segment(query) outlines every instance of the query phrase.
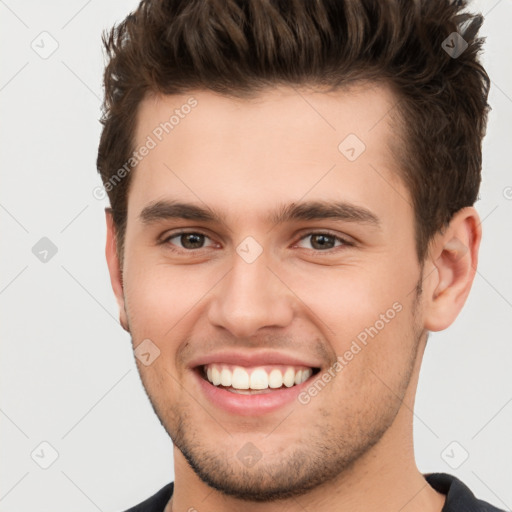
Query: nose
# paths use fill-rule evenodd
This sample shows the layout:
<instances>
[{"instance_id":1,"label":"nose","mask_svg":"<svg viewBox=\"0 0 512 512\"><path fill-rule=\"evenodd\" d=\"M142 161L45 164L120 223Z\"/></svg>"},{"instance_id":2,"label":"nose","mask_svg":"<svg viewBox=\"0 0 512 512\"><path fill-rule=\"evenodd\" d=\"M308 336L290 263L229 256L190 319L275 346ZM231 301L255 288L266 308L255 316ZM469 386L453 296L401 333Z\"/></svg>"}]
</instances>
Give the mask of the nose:
<instances>
[{"instance_id":1,"label":"nose","mask_svg":"<svg viewBox=\"0 0 512 512\"><path fill-rule=\"evenodd\" d=\"M214 326L224 328L236 337L247 338L255 334L262 328L286 327L292 321L294 313L293 303L294 299L293 293L279 277L279 273L272 269L264 252L253 263L248 263L235 252L233 259L233 264L231 269L214 289L208 313L209 322Z\"/></svg>"}]
</instances>

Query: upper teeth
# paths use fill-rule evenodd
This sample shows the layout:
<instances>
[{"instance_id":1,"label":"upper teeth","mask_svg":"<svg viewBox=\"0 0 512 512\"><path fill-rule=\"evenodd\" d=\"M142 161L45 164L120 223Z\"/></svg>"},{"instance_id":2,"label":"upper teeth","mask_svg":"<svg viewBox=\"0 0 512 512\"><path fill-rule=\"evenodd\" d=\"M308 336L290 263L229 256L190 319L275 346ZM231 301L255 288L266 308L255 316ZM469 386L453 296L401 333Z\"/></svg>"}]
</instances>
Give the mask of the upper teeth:
<instances>
[{"instance_id":1,"label":"upper teeth","mask_svg":"<svg viewBox=\"0 0 512 512\"><path fill-rule=\"evenodd\" d=\"M291 387L295 384L299 384L307 380L312 374L312 369L305 367L290 367L274 365L262 367L245 367L214 363L205 365L203 371L205 371L208 381L215 385L230 386L236 389L249 389L260 390L269 388L281 388L283 384L287 387Z\"/></svg>"}]
</instances>

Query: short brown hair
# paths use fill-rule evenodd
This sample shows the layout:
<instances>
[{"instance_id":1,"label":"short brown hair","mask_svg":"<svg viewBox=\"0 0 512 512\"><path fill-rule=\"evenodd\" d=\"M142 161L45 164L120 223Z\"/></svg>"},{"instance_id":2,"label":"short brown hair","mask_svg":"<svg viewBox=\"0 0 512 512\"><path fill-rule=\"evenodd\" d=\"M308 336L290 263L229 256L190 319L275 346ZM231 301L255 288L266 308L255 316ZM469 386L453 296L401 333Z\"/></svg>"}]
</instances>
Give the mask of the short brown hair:
<instances>
[{"instance_id":1,"label":"short brown hair","mask_svg":"<svg viewBox=\"0 0 512 512\"><path fill-rule=\"evenodd\" d=\"M482 16L465 13L466 1L433 0L142 0L136 10L102 36L109 61L104 74L105 95L101 122L103 126L98 152L97 167L109 196L116 233L119 257L123 259L130 172L113 186L112 178L132 156L138 107L147 93L179 94L198 89L208 89L228 96L247 97L275 85L314 85L335 89L355 81L385 81L396 93L401 149L397 154L399 165L397 172L411 194L415 217L416 252L420 263L424 260L432 236L448 224L454 213L476 201L481 179L481 144L487 123L489 79L478 58L483 41L476 36L483 20ZM459 55L449 54L448 47L467 48Z\"/></svg>"}]
</instances>

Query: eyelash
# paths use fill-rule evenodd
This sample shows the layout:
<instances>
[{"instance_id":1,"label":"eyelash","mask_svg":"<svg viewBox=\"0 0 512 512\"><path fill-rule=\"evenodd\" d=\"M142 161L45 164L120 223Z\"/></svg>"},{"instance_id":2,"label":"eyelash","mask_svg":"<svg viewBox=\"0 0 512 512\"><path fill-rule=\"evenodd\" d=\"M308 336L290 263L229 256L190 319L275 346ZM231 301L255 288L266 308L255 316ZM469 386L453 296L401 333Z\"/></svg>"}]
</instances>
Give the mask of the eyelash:
<instances>
[{"instance_id":1,"label":"eyelash","mask_svg":"<svg viewBox=\"0 0 512 512\"><path fill-rule=\"evenodd\" d=\"M316 235L327 235L342 243L343 245L324 250L308 249L308 250L318 254L330 254L345 247L350 247L355 245L355 244L335 234L328 231L313 231L301 236L297 242L299 242L308 237ZM207 234L200 231L192 230L190 231L184 230L173 233L166 237L159 243L162 245L167 245L171 251L179 253L187 253L192 254L203 250L204 249L208 249L208 247L204 247L196 249L188 249L174 248L169 242L170 239L186 234L197 234L202 235L209 239L211 238Z\"/></svg>"}]
</instances>

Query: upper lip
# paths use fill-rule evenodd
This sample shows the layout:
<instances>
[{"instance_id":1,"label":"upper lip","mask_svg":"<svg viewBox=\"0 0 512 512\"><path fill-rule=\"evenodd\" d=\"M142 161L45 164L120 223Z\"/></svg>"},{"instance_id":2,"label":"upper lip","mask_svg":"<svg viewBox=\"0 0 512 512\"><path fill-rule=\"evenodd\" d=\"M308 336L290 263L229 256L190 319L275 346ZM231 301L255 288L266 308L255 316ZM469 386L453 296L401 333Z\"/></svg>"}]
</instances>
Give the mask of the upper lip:
<instances>
[{"instance_id":1,"label":"upper lip","mask_svg":"<svg viewBox=\"0 0 512 512\"><path fill-rule=\"evenodd\" d=\"M302 358L288 354L280 353L275 351L255 352L239 352L232 351L228 352L220 352L212 353L196 358L189 363L189 367L192 368L214 363L223 363L249 367L254 366L261 366L274 364L278 365L301 366L313 368L319 368L320 364L314 361L308 361Z\"/></svg>"}]
</instances>

